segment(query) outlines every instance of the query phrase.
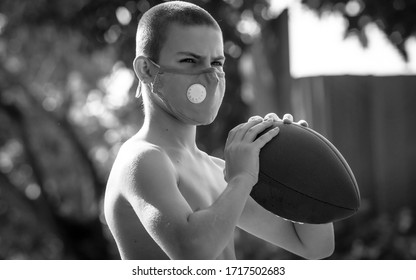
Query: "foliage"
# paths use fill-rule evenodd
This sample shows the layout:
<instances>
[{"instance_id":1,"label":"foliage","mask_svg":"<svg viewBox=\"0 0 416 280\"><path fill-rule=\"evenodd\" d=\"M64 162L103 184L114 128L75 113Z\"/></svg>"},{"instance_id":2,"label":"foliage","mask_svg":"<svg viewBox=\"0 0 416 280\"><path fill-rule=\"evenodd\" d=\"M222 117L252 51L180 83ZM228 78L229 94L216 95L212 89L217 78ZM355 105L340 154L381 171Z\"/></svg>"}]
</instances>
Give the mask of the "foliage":
<instances>
[{"instance_id":1,"label":"foliage","mask_svg":"<svg viewBox=\"0 0 416 280\"><path fill-rule=\"evenodd\" d=\"M375 216L370 216L362 215L348 222L340 223L336 233L339 239L344 241L338 244L337 252L330 258L335 259L351 259L355 260L360 259L397 260L411 260L416 258L416 230L414 220L414 212L405 207L395 215L382 214Z\"/></svg>"},{"instance_id":2,"label":"foliage","mask_svg":"<svg viewBox=\"0 0 416 280\"><path fill-rule=\"evenodd\" d=\"M134 97L136 82L131 68L134 52L135 30L137 21L146 10L162 1L130 0L1 0L0 5L0 225L0 259L99 259L118 258L114 244L107 230L102 213L102 198L108 173L121 143L137 131L141 124L142 114ZM223 0L219 1L195 1L214 15L222 27L225 40L227 84L227 92L218 118L212 125L198 129L198 145L211 154L222 156L223 143L230 129L247 118L247 106L241 98L241 79L238 69L238 61L258 34L247 31L242 22L251 23L255 30L267 29L272 18L268 9L268 1ZM239 252L242 258L294 258L270 248L259 253L260 243L242 233L238 237L238 244L252 243L247 250ZM124 83L114 90L114 81L121 76ZM409 32L406 18L402 35L404 40ZM390 21L383 21L388 31Z\"/></svg>"},{"instance_id":3,"label":"foliage","mask_svg":"<svg viewBox=\"0 0 416 280\"><path fill-rule=\"evenodd\" d=\"M363 46L367 46L368 42L365 30L366 26L371 23L375 23L386 35L389 40L398 50L405 60L409 59L405 47L405 43L408 38L416 35L416 22L415 18L416 10L416 2L413 0L325 0L302 0L302 3L314 10L319 14L321 14L327 11L336 12L340 13L348 22L348 26L346 32L346 36L353 34L358 36Z\"/></svg>"}]
</instances>

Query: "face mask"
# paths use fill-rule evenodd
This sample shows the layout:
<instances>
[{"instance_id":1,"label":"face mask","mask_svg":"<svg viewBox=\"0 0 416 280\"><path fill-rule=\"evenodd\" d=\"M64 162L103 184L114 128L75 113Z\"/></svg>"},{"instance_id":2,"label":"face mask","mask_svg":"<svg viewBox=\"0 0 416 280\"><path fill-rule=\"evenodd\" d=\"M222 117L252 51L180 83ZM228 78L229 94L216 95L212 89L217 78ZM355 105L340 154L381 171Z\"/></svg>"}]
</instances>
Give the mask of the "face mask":
<instances>
[{"instance_id":1,"label":"face mask","mask_svg":"<svg viewBox=\"0 0 416 280\"><path fill-rule=\"evenodd\" d=\"M215 118L221 105L225 90L225 73L217 68L213 67L201 70L187 70L162 67L155 63L149 59L154 66L158 68L153 83L151 83L151 90L162 102L164 109L174 117L188 124L199 125L203 125L211 123Z\"/></svg>"}]
</instances>

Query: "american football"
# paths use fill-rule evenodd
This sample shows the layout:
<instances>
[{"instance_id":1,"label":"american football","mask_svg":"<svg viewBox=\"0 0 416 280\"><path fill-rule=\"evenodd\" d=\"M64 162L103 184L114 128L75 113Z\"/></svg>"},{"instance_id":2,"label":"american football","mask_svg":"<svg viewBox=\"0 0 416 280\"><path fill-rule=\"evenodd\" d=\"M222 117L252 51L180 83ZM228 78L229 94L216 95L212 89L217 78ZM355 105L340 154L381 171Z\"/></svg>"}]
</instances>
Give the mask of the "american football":
<instances>
[{"instance_id":1,"label":"american football","mask_svg":"<svg viewBox=\"0 0 416 280\"><path fill-rule=\"evenodd\" d=\"M253 188L250 195L265 209L281 217L295 222L315 224L329 223L349 217L357 212L360 205L360 195L357 183L353 173L345 159L330 141L313 130L294 123L288 124L277 122L274 126L279 126L280 130L279 134L262 148L260 152L260 166L258 182Z\"/></svg>"}]
</instances>

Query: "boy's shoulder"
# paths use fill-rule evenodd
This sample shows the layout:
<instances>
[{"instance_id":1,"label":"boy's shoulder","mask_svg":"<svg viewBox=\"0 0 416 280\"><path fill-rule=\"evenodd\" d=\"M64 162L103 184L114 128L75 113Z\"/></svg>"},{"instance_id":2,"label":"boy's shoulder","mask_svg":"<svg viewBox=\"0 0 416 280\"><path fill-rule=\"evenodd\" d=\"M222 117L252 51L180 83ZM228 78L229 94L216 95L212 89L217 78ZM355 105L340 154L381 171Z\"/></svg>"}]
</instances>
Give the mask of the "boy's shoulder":
<instances>
[{"instance_id":1,"label":"boy's shoulder","mask_svg":"<svg viewBox=\"0 0 416 280\"><path fill-rule=\"evenodd\" d=\"M163 148L158 145L155 144L145 140L132 137L122 144L118 153L118 155L129 155L134 157L135 156L145 153L163 153Z\"/></svg>"},{"instance_id":2,"label":"boy's shoulder","mask_svg":"<svg viewBox=\"0 0 416 280\"><path fill-rule=\"evenodd\" d=\"M150 164L155 161L170 161L164 148L160 146L145 140L131 138L124 143L121 147L118 153L117 157L123 160L127 164L143 164L147 163Z\"/></svg>"},{"instance_id":3,"label":"boy's shoulder","mask_svg":"<svg viewBox=\"0 0 416 280\"><path fill-rule=\"evenodd\" d=\"M144 140L128 139L120 148L117 157L114 163L113 169L121 171L116 173L122 176L134 176L134 174L140 174L141 178L156 175L153 173L157 170L164 172L174 172L173 165L165 150L159 146Z\"/></svg>"}]
</instances>

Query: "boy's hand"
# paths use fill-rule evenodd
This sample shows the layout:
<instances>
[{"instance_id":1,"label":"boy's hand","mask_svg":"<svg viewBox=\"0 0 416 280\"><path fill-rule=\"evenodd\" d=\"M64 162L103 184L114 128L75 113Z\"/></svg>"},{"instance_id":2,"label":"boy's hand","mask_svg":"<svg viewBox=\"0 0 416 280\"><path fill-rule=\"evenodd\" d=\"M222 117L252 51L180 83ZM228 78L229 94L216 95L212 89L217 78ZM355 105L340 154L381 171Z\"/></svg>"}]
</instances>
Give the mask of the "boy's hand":
<instances>
[{"instance_id":1,"label":"boy's hand","mask_svg":"<svg viewBox=\"0 0 416 280\"><path fill-rule=\"evenodd\" d=\"M253 187L258 180L259 164L259 157L260 149L274 137L279 133L279 128L277 127L269 131L256 139L257 135L264 131L268 127L272 126L274 121L281 121L286 124L290 124L293 123L293 116L290 114L285 114L281 120L275 113L269 113L263 118L259 116L255 116L250 118L247 123L240 124L230 131L227 139L224 154L225 160L224 179L228 182L233 178L239 175L246 175L250 179L250 183ZM296 123L308 128L308 123L304 120L301 120Z\"/></svg>"},{"instance_id":2,"label":"boy's hand","mask_svg":"<svg viewBox=\"0 0 416 280\"><path fill-rule=\"evenodd\" d=\"M267 118L271 118L276 121L283 121L283 123L288 124L294 123L293 122L293 116L290 114L286 114L283 116L283 120L278 117L275 113L270 113L265 116L265 120ZM297 122L297 124L302 126L307 127L309 126L307 122L305 120L301 120Z\"/></svg>"},{"instance_id":3,"label":"boy's hand","mask_svg":"<svg viewBox=\"0 0 416 280\"><path fill-rule=\"evenodd\" d=\"M269 118L264 121L262 117L256 116L250 118L247 122L237 126L229 132L224 152L225 162L224 177L227 182L238 176L244 175L251 187L257 184L259 168L259 154L262 147L279 133L279 128L277 127L269 131L256 139L257 135L262 132L267 128L273 125L273 119Z\"/></svg>"}]
</instances>

